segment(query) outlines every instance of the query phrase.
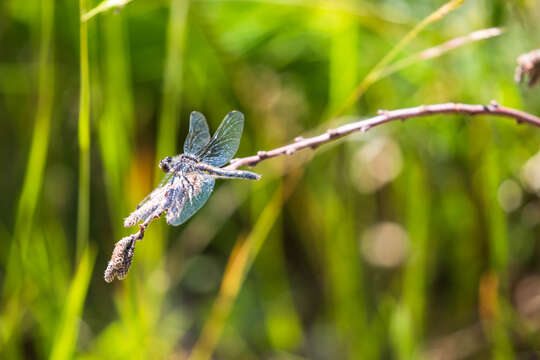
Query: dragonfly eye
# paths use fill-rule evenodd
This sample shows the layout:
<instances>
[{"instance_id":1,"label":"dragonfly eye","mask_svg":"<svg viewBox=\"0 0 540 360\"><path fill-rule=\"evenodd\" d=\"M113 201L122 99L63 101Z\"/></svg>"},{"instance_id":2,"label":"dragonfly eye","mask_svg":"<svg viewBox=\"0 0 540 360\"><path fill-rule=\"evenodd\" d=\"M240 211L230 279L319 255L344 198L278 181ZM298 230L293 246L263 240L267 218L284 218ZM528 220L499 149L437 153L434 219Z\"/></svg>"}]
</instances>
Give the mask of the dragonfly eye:
<instances>
[{"instance_id":1,"label":"dragonfly eye","mask_svg":"<svg viewBox=\"0 0 540 360\"><path fill-rule=\"evenodd\" d=\"M160 169L166 173L168 173L170 169L170 164L172 160L173 159L169 156L166 157L160 161L159 165Z\"/></svg>"}]
</instances>

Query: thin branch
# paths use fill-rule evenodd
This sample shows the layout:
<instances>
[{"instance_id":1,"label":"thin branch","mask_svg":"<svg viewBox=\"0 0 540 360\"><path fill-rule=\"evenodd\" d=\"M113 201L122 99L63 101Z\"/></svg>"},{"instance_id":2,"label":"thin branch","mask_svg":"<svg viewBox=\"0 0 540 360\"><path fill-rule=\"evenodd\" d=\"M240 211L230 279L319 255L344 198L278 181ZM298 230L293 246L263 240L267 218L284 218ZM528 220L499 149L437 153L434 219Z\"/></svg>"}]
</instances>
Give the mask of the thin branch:
<instances>
[{"instance_id":1,"label":"thin branch","mask_svg":"<svg viewBox=\"0 0 540 360\"><path fill-rule=\"evenodd\" d=\"M322 134L310 138L297 137L293 143L267 151L259 151L256 155L231 160L230 165L224 168L232 170L245 166L254 166L267 159L285 155L291 155L300 150L308 148L314 149L321 145L355 132L366 132L376 126L395 120L403 121L410 118L441 114L491 115L514 119L519 123L526 123L540 128L540 118L534 115L500 105L493 101L488 105L479 105L455 103L449 103L429 105L422 105L417 107L394 110L390 111L380 110L377 116L360 121L347 124L328 130ZM165 209L158 207L151 210L154 212L139 226L139 231L118 241L116 245L104 275L105 282L111 282L116 277L121 280L127 275L134 253L135 242L143 239L145 231L151 222L165 213ZM125 226L134 225L128 222Z\"/></svg>"},{"instance_id":2,"label":"thin branch","mask_svg":"<svg viewBox=\"0 0 540 360\"><path fill-rule=\"evenodd\" d=\"M448 103L429 105L422 105L417 107L401 109L389 111L383 110L379 110L378 115L374 117L360 121L346 124L336 128L327 130L325 133L312 137L306 138L301 137L295 138L293 143L274 149L266 151L260 151L255 155L247 157L232 159L230 165L225 169L237 169L244 166L248 166L252 167L265 160L271 158L284 155L291 155L300 150L308 148L314 149L321 145L355 132L365 132L374 127L395 120L404 120L415 117L428 116L438 114L454 114L479 115L491 115L515 119L519 123L526 123L540 128L540 118L534 115L515 109L504 107L493 101L488 105L453 103Z\"/></svg>"}]
</instances>

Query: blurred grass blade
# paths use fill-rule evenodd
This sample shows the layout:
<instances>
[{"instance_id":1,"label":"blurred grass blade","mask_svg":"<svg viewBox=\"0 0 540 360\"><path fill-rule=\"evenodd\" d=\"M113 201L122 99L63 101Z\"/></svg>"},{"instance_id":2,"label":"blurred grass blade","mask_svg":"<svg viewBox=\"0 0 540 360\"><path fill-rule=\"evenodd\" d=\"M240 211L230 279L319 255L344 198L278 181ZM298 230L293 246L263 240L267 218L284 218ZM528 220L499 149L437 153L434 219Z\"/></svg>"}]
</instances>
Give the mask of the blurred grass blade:
<instances>
[{"instance_id":1,"label":"blurred grass blade","mask_svg":"<svg viewBox=\"0 0 540 360\"><path fill-rule=\"evenodd\" d=\"M381 73L395 58L417 35L429 25L444 18L449 13L463 4L464 0L451 0L425 18L400 40L372 69L346 99L341 107L332 114L331 118L335 117L341 114L345 111L357 101L369 87L379 79Z\"/></svg>"},{"instance_id":2,"label":"blurred grass blade","mask_svg":"<svg viewBox=\"0 0 540 360\"><path fill-rule=\"evenodd\" d=\"M88 245L89 228L90 188L90 95L89 72L88 43L88 30L86 22L80 22L80 95L79 110L78 131L79 153L79 178L78 201L77 224L77 259L80 259L82 252ZM86 12L86 0L79 0L79 9L81 16Z\"/></svg>"},{"instance_id":3,"label":"blurred grass blade","mask_svg":"<svg viewBox=\"0 0 540 360\"><path fill-rule=\"evenodd\" d=\"M358 81L358 65L360 57L358 45L359 41L359 28L356 22L348 16L337 14L333 22L335 24L332 30L330 53L329 57L330 65L330 81L329 83L330 109L335 109L341 104L343 99L353 90Z\"/></svg>"},{"instance_id":4,"label":"blurred grass blade","mask_svg":"<svg viewBox=\"0 0 540 360\"><path fill-rule=\"evenodd\" d=\"M105 12L112 8L116 9L121 8L133 0L104 0L95 7L88 11L84 13L81 17L81 22L85 22L89 20L100 13Z\"/></svg>"},{"instance_id":5,"label":"blurred grass blade","mask_svg":"<svg viewBox=\"0 0 540 360\"><path fill-rule=\"evenodd\" d=\"M319 202L325 213L320 231L323 235L322 251L325 285L328 289L330 313L333 319L340 342L344 346L343 359L358 359L362 358L373 359L380 358L381 348L380 342L374 335L370 322L370 315L367 309L368 300L365 296L364 266L358 259L358 247L355 233L356 219L354 209L347 200L339 197L331 190L323 191L321 187L316 197L312 197L312 203ZM362 334L361 338L357 334Z\"/></svg>"},{"instance_id":6,"label":"blurred grass blade","mask_svg":"<svg viewBox=\"0 0 540 360\"><path fill-rule=\"evenodd\" d=\"M129 172L130 160L132 156L132 143L134 123L130 70L131 66L128 54L128 35L125 29L125 21L123 16L115 16L111 14L107 14L100 19L104 26L104 35L105 48L102 52L104 57L105 69L102 82L105 94L103 108L103 112L99 118L98 124L100 153L105 171L106 191L108 200L110 219L117 239L121 237L122 217L127 211L126 207L125 174Z\"/></svg>"},{"instance_id":7,"label":"blurred grass blade","mask_svg":"<svg viewBox=\"0 0 540 360\"><path fill-rule=\"evenodd\" d=\"M429 189L422 165L414 155L410 155L407 162L406 177L400 193L406 194L406 206L407 228L410 241L410 254L405 269L403 292L401 303L395 308L393 316L391 337L395 348L396 358L403 359L410 359L416 357L420 348L425 318L426 296L426 284L428 280L427 264L429 232L430 196Z\"/></svg>"},{"instance_id":8,"label":"blurred grass blade","mask_svg":"<svg viewBox=\"0 0 540 360\"><path fill-rule=\"evenodd\" d=\"M493 344L492 349L492 358L497 359L513 359L515 355L506 317L501 305L505 300L505 296L508 292L508 283L509 243L507 219L497 199L498 191L501 181L499 165L501 160L500 151L491 134L493 130L485 121L476 125L488 139L479 162L481 165L477 185L482 197L483 212L486 216L489 247L489 257L491 270L482 276L479 286L479 311L486 335Z\"/></svg>"},{"instance_id":9,"label":"blurred grass blade","mask_svg":"<svg viewBox=\"0 0 540 360\"><path fill-rule=\"evenodd\" d=\"M51 118L54 93L54 66L51 56L53 46L52 42L54 22L54 0L41 0L41 32L39 62L39 77L38 102L30 152L25 174L21 195L18 206L14 234L16 241L12 243L21 246L22 257L26 256L28 241L33 224L33 220L38 200L42 187L47 154L48 150ZM17 258L10 255L10 260Z\"/></svg>"},{"instance_id":10,"label":"blurred grass blade","mask_svg":"<svg viewBox=\"0 0 540 360\"><path fill-rule=\"evenodd\" d=\"M158 127L158 133L156 159L158 162L163 156L177 153L176 136L178 125L177 121L180 104L180 95L182 87L183 55L184 55L187 15L189 7L189 0L171 0L167 39L167 55L164 74L163 95L161 114ZM156 168L156 172L160 174L160 170Z\"/></svg>"},{"instance_id":11,"label":"blurred grass blade","mask_svg":"<svg viewBox=\"0 0 540 360\"><path fill-rule=\"evenodd\" d=\"M420 61L423 61L435 58L441 56L447 52L475 41L483 40L498 36L504 33L504 30L500 28L489 28L476 31L464 36L458 37L450 40L438 46L432 47L398 61L386 67L380 72L377 81L403 69Z\"/></svg>"},{"instance_id":12,"label":"blurred grass blade","mask_svg":"<svg viewBox=\"0 0 540 360\"><path fill-rule=\"evenodd\" d=\"M16 214L14 232L10 245L5 277L2 286L2 307L0 334L0 347L5 349L9 357L17 357L18 336L17 331L24 312L20 290L23 286L26 269L25 267L31 233L34 223L34 217L39 197L41 193L48 151L54 93L54 62L52 62L55 0L41 0L41 14L39 32L40 36L38 100L30 152Z\"/></svg>"},{"instance_id":13,"label":"blurred grass blade","mask_svg":"<svg viewBox=\"0 0 540 360\"><path fill-rule=\"evenodd\" d=\"M281 211L283 204L294 189L301 177L300 173L296 173L277 189L271 199L265 207L254 226L252 231L245 241L238 239L232 251L224 273L219 294L206 321L200 336L190 356L191 360L201 360L210 359L218 342L222 332L245 278Z\"/></svg>"},{"instance_id":14,"label":"blurred grass blade","mask_svg":"<svg viewBox=\"0 0 540 360\"><path fill-rule=\"evenodd\" d=\"M314 0L195 0L195 2L202 3L258 3L266 5L295 7L318 10L322 12L330 12L343 15L353 15L357 18L362 18L362 25L369 25L370 28L377 30L373 25L377 24L380 31L380 21L384 21L389 25L410 23L413 21L412 17L405 13L397 10L389 4L355 0L355 1Z\"/></svg>"},{"instance_id":15,"label":"blurred grass blade","mask_svg":"<svg viewBox=\"0 0 540 360\"><path fill-rule=\"evenodd\" d=\"M50 359L55 360L72 359L76 346L79 329L79 322L82 317L84 303L90 280L95 259L96 251L89 247L83 251L80 260L76 273L71 283L59 322L55 339L52 345L52 349Z\"/></svg>"},{"instance_id":16,"label":"blurred grass blade","mask_svg":"<svg viewBox=\"0 0 540 360\"><path fill-rule=\"evenodd\" d=\"M189 0L171 0L170 5L167 29L167 41L165 67L163 75L163 83L161 111L158 124L157 139L155 158L156 165L163 156L177 154L179 149L176 143L181 95L184 47L188 11L189 7ZM153 224L153 230L147 234L147 248L143 256L147 260L146 265L153 270L161 260L163 253L163 246L167 235L167 227L161 223ZM159 183L162 173L159 167L155 166L154 184Z\"/></svg>"},{"instance_id":17,"label":"blurred grass blade","mask_svg":"<svg viewBox=\"0 0 540 360\"><path fill-rule=\"evenodd\" d=\"M306 341L303 333L299 311L295 306L293 295L295 287L290 283L289 273L286 261L286 255L284 249L284 218L280 216L273 226L273 230L269 234L265 243L252 270L257 278L264 278L266 281L259 281L254 284L255 290L261 299L262 305L263 321L268 339L273 348L288 351L293 351L301 346Z\"/></svg>"},{"instance_id":18,"label":"blurred grass blade","mask_svg":"<svg viewBox=\"0 0 540 360\"><path fill-rule=\"evenodd\" d=\"M329 295L332 306L331 315L334 321L337 332L346 350L346 357L350 359L365 358L377 358L377 342L369 334L363 287L362 265L358 263L353 226L354 221L351 209L339 197L334 191L319 192L317 201L322 203L326 213L321 230L323 234L325 284L330 289ZM343 101L354 89L359 79L359 65L361 56L358 44L362 42L365 33L360 30L360 26L351 17L337 13L333 25L329 60L330 62L330 75L329 88L330 100L328 113L340 108ZM362 339L357 339L359 333L366 334ZM349 0L349 4L355 3Z\"/></svg>"},{"instance_id":19,"label":"blurred grass blade","mask_svg":"<svg viewBox=\"0 0 540 360\"><path fill-rule=\"evenodd\" d=\"M283 199L283 189L281 186L275 193L271 201L267 204L248 238L243 242L239 239L236 243L232 251L224 273L221 288L210 315L206 322L199 339L194 348L190 358L194 360L210 359L216 345L219 340L223 329L245 278L245 276L254 258L279 215Z\"/></svg>"}]
</instances>

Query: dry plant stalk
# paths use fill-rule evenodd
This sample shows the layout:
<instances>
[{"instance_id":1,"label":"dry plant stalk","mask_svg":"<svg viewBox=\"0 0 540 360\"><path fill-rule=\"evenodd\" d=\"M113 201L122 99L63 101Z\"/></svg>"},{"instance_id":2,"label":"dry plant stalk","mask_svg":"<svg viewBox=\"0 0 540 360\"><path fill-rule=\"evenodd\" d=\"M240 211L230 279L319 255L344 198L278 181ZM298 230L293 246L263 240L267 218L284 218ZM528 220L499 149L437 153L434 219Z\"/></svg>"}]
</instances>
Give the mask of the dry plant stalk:
<instances>
[{"instance_id":1,"label":"dry plant stalk","mask_svg":"<svg viewBox=\"0 0 540 360\"><path fill-rule=\"evenodd\" d=\"M226 170L235 170L244 166L254 167L260 162L270 158L285 155L291 155L300 150L308 148L314 149L321 145L355 132L366 132L372 128L396 120L403 121L410 118L441 114L490 115L514 119L518 123L527 123L536 127L540 127L540 117L515 109L504 107L493 101L488 105L453 103L426 105L389 111L379 110L377 116L360 121L347 124L328 130L324 133L310 138L296 137L293 143L267 151L260 151L255 155L247 157L232 159L229 166L222 168ZM121 280L127 275L134 253L135 242L143 239L144 233L150 222L168 211L165 207L157 207L153 213L139 227L139 231L118 241L116 245L104 275L105 282L111 282L116 277ZM125 227L133 224L125 223Z\"/></svg>"},{"instance_id":2,"label":"dry plant stalk","mask_svg":"<svg viewBox=\"0 0 540 360\"><path fill-rule=\"evenodd\" d=\"M540 49L536 49L524 54L520 55L517 59L518 66L516 67L515 74L515 81L519 83L523 82L524 78L528 76L528 86L532 88L540 78Z\"/></svg>"},{"instance_id":3,"label":"dry plant stalk","mask_svg":"<svg viewBox=\"0 0 540 360\"><path fill-rule=\"evenodd\" d=\"M104 276L105 282L112 282L116 276L118 279L122 280L127 274L129 270L132 260L134 253L134 247L137 235L135 234L129 236L124 238L117 242L110 261L105 272Z\"/></svg>"},{"instance_id":4,"label":"dry plant stalk","mask_svg":"<svg viewBox=\"0 0 540 360\"><path fill-rule=\"evenodd\" d=\"M243 166L254 166L266 159L284 155L291 155L300 150L307 148L313 149L323 144L355 132L365 132L374 127L395 120L404 120L415 117L420 117L438 114L457 114L455 113L470 115L490 115L509 118L513 118L518 123L524 122L540 128L540 118L534 115L515 109L505 107L500 105L497 102L493 101L488 105L453 103L448 103L429 105L421 105L417 107L400 109L391 111L379 110L377 116L364 120L343 125L336 128L328 130L324 133L310 138L296 137L293 143L274 149L266 151L260 151L255 155L247 157L232 159L231 164L224 169L237 169Z\"/></svg>"},{"instance_id":5,"label":"dry plant stalk","mask_svg":"<svg viewBox=\"0 0 540 360\"><path fill-rule=\"evenodd\" d=\"M420 61L423 61L439 57L450 51L470 43L495 37L505 33L502 28L495 27L475 31L464 36L454 38L440 45L426 49L416 54L407 57L385 67L379 75L379 79L390 75L406 67L414 64Z\"/></svg>"},{"instance_id":6,"label":"dry plant stalk","mask_svg":"<svg viewBox=\"0 0 540 360\"><path fill-rule=\"evenodd\" d=\"M136 241L143 239L145 230L152 220L159 218L161 214L154 217L149 218L143 223L139 225L139 232L123 238L116 243L110 260L104 274L104 280L109 283L113 281L116 276L119 280L123 280L127 274L131 265L134 254Z\"/></svg>"}]
</instances>

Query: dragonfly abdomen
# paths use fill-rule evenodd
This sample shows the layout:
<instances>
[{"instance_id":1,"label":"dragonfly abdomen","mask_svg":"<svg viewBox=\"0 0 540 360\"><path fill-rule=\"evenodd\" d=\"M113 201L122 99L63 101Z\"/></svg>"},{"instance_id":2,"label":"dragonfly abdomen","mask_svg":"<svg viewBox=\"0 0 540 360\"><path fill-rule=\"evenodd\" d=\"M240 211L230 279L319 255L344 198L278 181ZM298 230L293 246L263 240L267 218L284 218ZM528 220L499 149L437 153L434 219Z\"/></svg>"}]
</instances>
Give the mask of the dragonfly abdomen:
<instances>
[{"instance_id":1,"label":"dragonfly abdomen","mask_svg":"<svg viewBox=\"0 0 540 360\"><path fill-rule=\"evenodd\" d=\"M237 178L253 180L260 180L260 175L249 171L237 170L227 170L209 165L201 162L196 165L199 170L203 172L217 177L228 178Z\"/></svg>"}]
</instances>

